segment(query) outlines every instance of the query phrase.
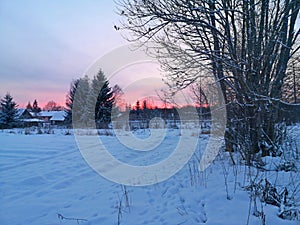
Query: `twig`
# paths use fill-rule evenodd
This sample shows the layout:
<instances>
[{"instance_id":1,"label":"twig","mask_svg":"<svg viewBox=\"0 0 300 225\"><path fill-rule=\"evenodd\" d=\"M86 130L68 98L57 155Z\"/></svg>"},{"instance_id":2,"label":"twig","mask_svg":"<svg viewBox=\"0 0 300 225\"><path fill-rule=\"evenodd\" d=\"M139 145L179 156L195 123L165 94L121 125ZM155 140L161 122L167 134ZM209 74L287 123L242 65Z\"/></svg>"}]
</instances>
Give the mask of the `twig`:
<instances>
[{"instance_id":1,"label":"twig","mask_svg":"<svg viewBox=\"0 0 300 225\"><path fill-rule=\"evenodd\" d=\"M57 213L58 219L63 220L76 220L78 225L79 223L79 221L88 221L86 219L74 218L70 218L66 217L59 213Z\"/></svg>"}]
</instances>

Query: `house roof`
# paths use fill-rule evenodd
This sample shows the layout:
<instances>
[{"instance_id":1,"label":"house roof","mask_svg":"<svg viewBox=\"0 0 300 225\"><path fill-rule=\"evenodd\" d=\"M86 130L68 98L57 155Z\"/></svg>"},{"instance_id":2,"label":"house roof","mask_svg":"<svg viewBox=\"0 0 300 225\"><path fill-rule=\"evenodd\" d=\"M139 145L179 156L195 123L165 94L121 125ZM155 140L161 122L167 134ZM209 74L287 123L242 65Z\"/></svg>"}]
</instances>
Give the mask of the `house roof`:
<instances>
[{"instance_id":1,"label":"house roof","mask_svg":"<svg viewBox=\"0 0 300 225\"><path fill-rule=\"evenodd\" d=\"M28 109L22 108L18 109L17 110L17 116L19 117Z\"/></svg>"},{"instance_id":2,"label":"house roof","mask_svg":"<svg viewBox=\"0 0 300 225\"><path fill-rule=\"evenodd\" d=\"M54 111L54 112L51 118L50 117L50 121L63 121L65 120L66 112L64 111Z\"/></svg>"},{"instance_id":3,"label":"house roof","mask_svg":"<svg viewBox=\"0 0 300 225\"><path fill-rule=\"evenodd\" d=\"M34 117L28 109L24 108L19 108L21 109L17 109L17 118L22 119L26 118L27 119Z\"/></svg>"},{"instance_id":4,"label":"house roof","mask_svg":"<svg viewBox=\"0 0 300 225\"><path fill-rule=\"evenodd\" d=\"M63 121L65 120L66 112L64 111L42 111L36 114L37 113L31 113L32 116L36 118L36 117L39 118L43 118L47 117L51 120L49 121Z\"/></svg>"},{"instance_id":5,"label":"house roof","mask_svg":"<svg viewBox=\"0 0 300 225\"><path fill-rule=\"evenodd\" d=\"M30 112L25 108L19 108L21 109L17 109L17 117L19 118L24 122L44 122L44 120L40 118L45 117L49 117L50 119L50 121L61 121L61 122L65 120L66 112L64 111L42 111L36 114L37 113ZM20 118L26 112L27 112L34 118Z\"/></svg>"},{"instance_id":6,"label":"house roof","mask_svg":"<svg viewBox=\"0 0 300 225\"><path fill-rule=\"evenodd\" d=\"M42 117L51 117L57 112L61 112L59 111L42 111L38 113L37 116Z\"/></svg>"},{"instance_id":7,"label":"house roof","mask_svg":"<svg viewBox=\"0 0 300 225\"><path fill-rule=\"evenodd\" d=\"M35 118L31 118L33 119L22 119L23 122L45 122L43 120Z\"/></svg>"}]
</instances>

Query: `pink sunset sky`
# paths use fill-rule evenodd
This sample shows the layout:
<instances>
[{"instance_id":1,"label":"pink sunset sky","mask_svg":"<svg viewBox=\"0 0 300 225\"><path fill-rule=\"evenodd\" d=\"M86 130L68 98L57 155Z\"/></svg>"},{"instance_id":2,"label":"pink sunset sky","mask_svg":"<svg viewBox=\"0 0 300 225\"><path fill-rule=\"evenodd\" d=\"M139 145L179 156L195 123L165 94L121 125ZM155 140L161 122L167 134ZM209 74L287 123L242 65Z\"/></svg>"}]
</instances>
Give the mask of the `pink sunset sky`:
<instances>
[{"instance_id":1,"label":"pink sunset sky","mask_svg":"<svg viewBox=\"0 0 300 225\"><path fill-rule=\"evenodd\" d=\"M72 80L83 76L85 72L95 60L116 48L129 43L122 37L120 32L115 31L114 26L120 24L120 18L116 13L116 6L113 0L89 0L85 1L79 0L54 1L18 0L0 0L0 7L0 84L0 91L1 99L8 91L20 107L25 107L30 100L31 104L36 98L40 106L52 100L64 106L67 94ZM139 99L147 97L156 97L156 92L162 88L161 73L157 64L151 63L142 63L121 69L110 81L111 85L117 84L123 88L125 101L132 105Z\"/></svg>"}]
</instances>

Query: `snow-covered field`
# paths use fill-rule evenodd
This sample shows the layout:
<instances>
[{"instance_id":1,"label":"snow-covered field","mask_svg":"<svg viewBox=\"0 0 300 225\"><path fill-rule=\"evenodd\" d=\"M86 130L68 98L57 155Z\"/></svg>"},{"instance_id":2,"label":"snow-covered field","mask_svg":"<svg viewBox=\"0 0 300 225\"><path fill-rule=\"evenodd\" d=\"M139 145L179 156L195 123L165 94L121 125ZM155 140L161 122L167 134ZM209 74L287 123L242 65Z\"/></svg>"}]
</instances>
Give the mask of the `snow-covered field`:
<instances>
[{"instance_id":1,"label":"snow-covered field","mask_svg":"<svg viewBox=\"0 0 300 225\"><path fill-rule=\"evenodd\" d=\"M255 169L249 170L241 165L233 166L226 153L219 155L210 167L202 173L198 171L198 158L208 142L209 136L204 134L200 136L198 146L194 156L179 172L167 180L153 185L136 187L130 186L124 186L107 180L90 168L80 153L73 135L65 135L66 131L57 129L53 134L37 134L25 135L23 131L0 131L0 225L58 225L62 224L103 225L121 224L134 225L153 225L157 224L174 225L179 224L192 225L197 224L220 225L240 225L245 224L258 225L262 224L261 218L253 216L253 204L250 205L250 198L244 187L249 184L249 173L253 173L253 179L262 179L267 178L271 183L276 183L278 188L290 187L300 181L299 173L269 171L257 173ZM171 130L167 132L167 137L156 150L142 153L133 151L121 145L116 141L116 137L102 135L101 138L106 146L110 146L111 154L121 160L134 165L151 164L161 161L172 153L179 137L179 130ZM293 225L300 224L299 221L282 220L277 216L279 208L274 206L258 203L258 210L265 212L267 225ZM139 136L147 135L147 131L140 131ZM299 189L295 196L299 198ZM295 130L300 134L300 129Z\"/></svg>"}]
</instances>

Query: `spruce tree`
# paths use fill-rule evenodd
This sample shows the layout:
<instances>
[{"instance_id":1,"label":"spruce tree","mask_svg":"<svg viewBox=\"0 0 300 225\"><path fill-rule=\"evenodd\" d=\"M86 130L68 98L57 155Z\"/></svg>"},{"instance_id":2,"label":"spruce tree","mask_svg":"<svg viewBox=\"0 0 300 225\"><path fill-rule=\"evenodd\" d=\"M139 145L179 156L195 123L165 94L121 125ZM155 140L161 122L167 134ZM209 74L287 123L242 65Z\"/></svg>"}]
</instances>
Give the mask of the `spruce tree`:
<instances>
[{"instance_id":1,"label":"spruce tree","mask_svg":"<svg viewBox=\"0 0 300 225\"><path fill-rule=\"evenodd\" d=\"M32 112L33 107L32 106L30 102L31 101L29 101L26 107L27 110L31 112Z\"/></svg>"},{"instance_id":2,"label":"spruce tree","mask_svg":"<svg viewBox=\"0 0 300 225\"><path fill-rule=\"evenodd\" d=\"M1 105L0 122L0 126L4 128L11 128L17 125L18 115L18 111L17 106L18 106L14 100L13 102L13 98L8 92L1 101Z\"/></svg>"},{"instance_id":3,"label":"spruce tree","mask_svg":"<svg viewBox=\"0 0 300 225\"><path fill-rule=\"evenodd\" d=\"M89 104L90 88L90 84L88 76L79 79L79 82L77 87L73 104L73 116L72 114L73 123L73 125L75 120L76 124L76 127L85 128L90 128L91 126L91 110Z\"/></svg>"},{"instance_id":4,"label":"spruce tree","mask_svg":"<svg viewBox=\"0 0 300 225\"><path fill-rule=\"evenodd\" d=\"M66 105L66 116L65 118L66 124L73 124L75 128L90 128L95 126L95 123L97 128L107 128L109 123L111 122L111 113L114 103L115 98L114 95L114 91L109 87L109 83L106 78L101 69L94 77L90 83L88 76L75 80L71 84L70 90L67 96Z\"/></svg>"},{"instance_id":5,"label":"spruce tree","mask_svg":"<svg viewBox=\"0 0 300 225\"><path fill-rule=\"evenodd\" d=\"M94 116L97 128L107 128L109 124L111 121L111 116L112 108L114 104L114 100L115 100L113 91L112 90L109 86L109 82L106 78L102 70L99 70L99 71L96 76L93 77L91 88L91 95L92 103L95 103L95 105L90 107L95 107L95 111Z\"/></svg>"},{"instance_id":6,"label":"spruce tree","mask_svg":"<svg viewBox=\"0 0 300 225\"><path fill-rule=\"evenodd\" d=\"M32 109L32 113L33 112L36 114L40 112L41 110L41 109L38 105L38 103L36 99L35 99L33 103Z\"/></svg>"},{"instance_id":7,"label":"spruce tree","mask_svg":"<svg viewBox=\"0 0 300 225\"><path fill-rule=\"evenodd\" d=\"M71 125L72 121L72 114L73 104L75 96L75 93L78 86L80 80L78 79L71 81L71 83L69 93L67 94L66 101L66 108L65 110L66 114L65 118L65 122L67 125Z\"/></svg>"},{"instance_id":8,"label":"spruce tree","mask_svg":"<svg viewBox=\"0 0 300 225\"><path fill-rule=\"evenodd\" d=\"M140 102L138 100L136 103L136 111L138 111L139 112L141 108L140 106Z\"/></svg>"}]
</instances>

